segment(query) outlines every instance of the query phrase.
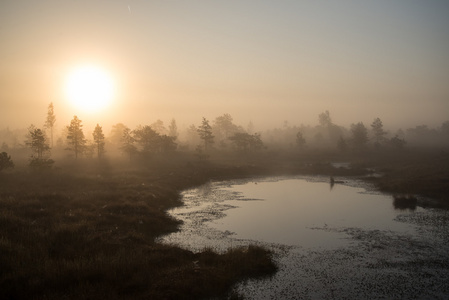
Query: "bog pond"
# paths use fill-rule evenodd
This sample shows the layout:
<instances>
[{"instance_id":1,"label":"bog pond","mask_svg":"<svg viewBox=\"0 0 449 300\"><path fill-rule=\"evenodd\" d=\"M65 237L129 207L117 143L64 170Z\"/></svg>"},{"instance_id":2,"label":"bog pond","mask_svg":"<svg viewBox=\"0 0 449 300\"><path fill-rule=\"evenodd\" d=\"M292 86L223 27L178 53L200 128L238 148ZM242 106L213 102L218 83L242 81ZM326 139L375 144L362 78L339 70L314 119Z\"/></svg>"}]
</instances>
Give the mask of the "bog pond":
<instances>
[{"instance_id":1,"label":"bog pond","mask_svg":"<svg viewBox=\"0 0 449 300\"><path fill-rule=\"evenodd\" d=\"M274 276L265 279L247 280L235 286L234 290L242 294L248 299L297 299L370 298L424 298L443 299L449 297L449 215L447 211L413 206L404 207L397 204L391 195L382 194L361 179L339 178L332 185L328 177L309 177L292 176L213 182L183 192L183 206L170 210L170 215L184 222L179 231L160 238L160 242L174 244L193 251L199 251L209 247L220 253L230 248L252 244L262 245L272 250L279 270Z\"/></svg>"}]
</instances>

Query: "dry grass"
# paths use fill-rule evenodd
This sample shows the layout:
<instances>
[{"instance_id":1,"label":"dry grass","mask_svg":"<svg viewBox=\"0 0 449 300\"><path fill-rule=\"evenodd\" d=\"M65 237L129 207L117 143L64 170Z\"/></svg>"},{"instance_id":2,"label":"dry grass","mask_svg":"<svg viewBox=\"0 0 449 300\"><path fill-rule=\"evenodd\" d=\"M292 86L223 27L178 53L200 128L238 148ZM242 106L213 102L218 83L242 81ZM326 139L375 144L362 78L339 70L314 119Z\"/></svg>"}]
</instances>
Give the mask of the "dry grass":
<instances>
[{"instance_id":1,"label":"dry grass","mask_svg":"<svg viewBox=\"0 0 449 300\"><path fill-rule=\"evenodd\" d=\"M375 168L380 172L385 173L383 177L373 180L381 190L397 194L403 198L408 198L413 202L416 195L428 197L429 201L420 204L441 207L449 208L449 153L439 150L420 149L412 151L412 150L396 153L391 153L388 155L374 155L364 161L369 166Z\"/></svg>"},{"instance_id":2,"label":"dry grass","mask_svg":"<svg viewBox=\"0 0 449 300\"><path fill-rule=\"evenodd\" d=\"M181 204L178 193L183 189L204 183L211 179L221 179L259 175L292 174L361 175L368 166L386 174L383 178L373 179L381 189L404 195L424 195L433 197L441 203L448 204L449 174L448 155L423 152L350 154L320 153L311 151L307 154L267 152L256 155L229 155L217 157L212 155L210 161L198 161L193 155L181 154L131 162L88 162L58 162L55 169L43 172L31 172L27 168L0 173L0 299L197 299L225 294L233 283L245 277L267 276L276 271L270 252L260 248L233 249L222 255L206 250L198 254L175 247L154 243L156 237L176 230L179 223L166 215L167 209ZM331 160L353 162L354 169L335 169L330 164Z\"/></svg>"},{"instance_id":3,"label":"dry grass","mask_svg":"<svg viewBox=\"0 0 449 300\"><path fill-rule=\"evenodd\" d=\"M195 299L224 294L231 285L243 277L274 273L276 268L268 251L259 248L235 249L223 255L213 254L208 251L198 254L175 247L157 244L153 241L160 235L176 230L179 222L168 217L166 209L180 204L179 189L204 182L210 172L204 166L193 169L185 169L174 165L161 167L154 164L138 168L113 170L102 165L81 170L55 170L38 173L22 170L1 174L0 199L0 299L127 299L145 298L158 299Z\"/></svg>"}]
</instances>

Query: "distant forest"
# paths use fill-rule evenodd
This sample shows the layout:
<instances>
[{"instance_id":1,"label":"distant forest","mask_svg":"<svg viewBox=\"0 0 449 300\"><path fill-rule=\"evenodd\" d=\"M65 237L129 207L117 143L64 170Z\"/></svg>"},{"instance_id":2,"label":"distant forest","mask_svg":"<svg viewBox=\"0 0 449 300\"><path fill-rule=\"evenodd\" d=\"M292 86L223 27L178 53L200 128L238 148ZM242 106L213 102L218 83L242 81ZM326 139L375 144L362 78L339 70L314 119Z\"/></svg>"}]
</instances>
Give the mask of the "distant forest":
<instances>
[{"instance_id":1,"label":"distant forest","mask_svg":"<svg viewBox=\"0 0 449 300\"><path fill-rule=\"evenodd\" d=\"M303 152L325 149L345 152L384 151L400 151L410 147L436 147L445 148L449 146L449 121L444 122L440 127L430 128L426 125L419 125L415 127L391 132L379 117L366 122L354 123L348 128L334 123L330 112L326 111L318 115L316 125L292 125L285 121L282 127L258 132L251 122L246 126L235 124L231 115L226 113L212 119L204 118L186 128L178 128L176 120L172 119L166 124L161 119L132 129L122 123L117 123L107 132L99 123L92 132L84 132L82 120L76 116L65 126L55 127L57 115L51 102L48 107L47 116L40 127L28 123L28 129L12 130L8 128L0 129L0 170L15 166L13 160L24 161L32 167L39 168L50 168L55 162L56 158L71 158L75 159L115 157L120 156L131 160L135 158L178 151L193 152L201 159L207 159L209 154L223 151L248 153L271 150L283 150Z\"/></svg>"}]
</instances>

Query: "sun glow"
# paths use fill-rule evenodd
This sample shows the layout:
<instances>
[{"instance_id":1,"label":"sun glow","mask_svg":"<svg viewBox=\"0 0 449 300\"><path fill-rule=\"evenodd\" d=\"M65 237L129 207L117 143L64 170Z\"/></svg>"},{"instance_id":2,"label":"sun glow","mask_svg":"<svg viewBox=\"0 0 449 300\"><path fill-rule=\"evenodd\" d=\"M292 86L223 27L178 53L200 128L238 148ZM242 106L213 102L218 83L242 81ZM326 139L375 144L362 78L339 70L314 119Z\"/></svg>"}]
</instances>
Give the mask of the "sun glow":
<instances>
[{"instance_id":1,"label":"sun glow","mask_svg":"<svg viewBox=\"0 0 449 300\"><path fill-rule=\"evenodd\" d=\"M111 76L107 72L100 68L93 66L83 66L74 69L70 72L66 80L65 91L66 97L73 106L86 112L97 112L105 108L110 105L114 97L115 91L115 86Z\"/></svg>"}]
</instances>

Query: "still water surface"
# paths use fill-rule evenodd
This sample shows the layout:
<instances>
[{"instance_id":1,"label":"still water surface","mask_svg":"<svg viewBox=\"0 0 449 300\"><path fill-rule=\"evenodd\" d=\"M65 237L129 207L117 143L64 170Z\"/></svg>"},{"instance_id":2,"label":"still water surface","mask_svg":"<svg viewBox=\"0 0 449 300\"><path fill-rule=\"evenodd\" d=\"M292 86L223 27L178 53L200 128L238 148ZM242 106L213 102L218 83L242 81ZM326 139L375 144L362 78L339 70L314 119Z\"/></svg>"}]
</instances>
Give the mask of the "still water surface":
<instances>
[{"instance_id":1,"label":"still water surface","mask_svg":"<svg viewBox=\"0 0 449 300\"><path fill-rule=\"evenodd\" d=\"M184 206L171 210L170 214L176 218L185 221L181 232L162 238L167 242L179 244L193 250L208 247L222 247L211 241L229 238L236 240L252 240L261 242L308 247L334 248L346 245L349 241L343 232L328 229L351 228L408 232L415 230L410 224L394 221L397 215L412 212L395 210L391 196L372 191L367 191L367 185L355 180L345 180L332 186L326 177L284 177L242 181L214 182L195 189L185 191L183 195Z\"/></svg>"},{"instance_id":2,"label":"still water surface","mask_svg":"<svg viewBox=\"0 0 449 300\"><path fill-rule=\"evenodd\" d=\"M244 199L262 199L252 201L230 200L226 203L237 208L227 210L226 216L213 222L210 226L220 230L228 230L235 233L235 238L255 239L260 241L311 247L317 246L330 247L340 245L345 242L342 236L336 233L318 229L352 227L371 229L402 231L410 231L410 226L394 221L399 212L393 208L391 196L366 192L365 188L339 184L335 184L332 188L328 182L315 182L302 179L287 179L275 181L251 182L240 185L234 185L224 189L233 192L241 193Z\"/></svg>"}]
</instances>

